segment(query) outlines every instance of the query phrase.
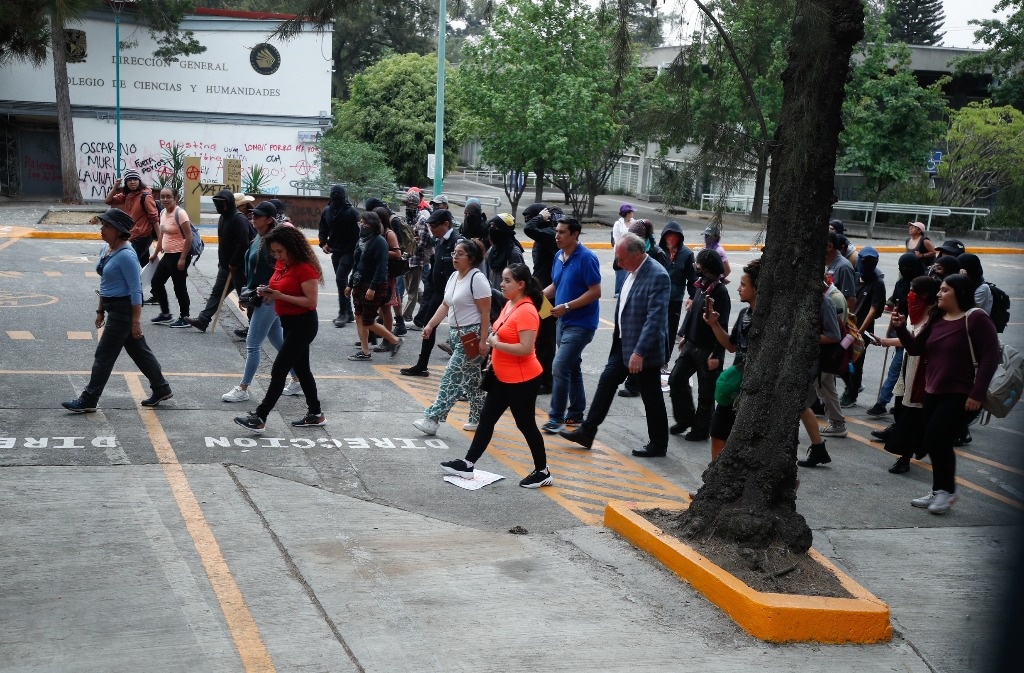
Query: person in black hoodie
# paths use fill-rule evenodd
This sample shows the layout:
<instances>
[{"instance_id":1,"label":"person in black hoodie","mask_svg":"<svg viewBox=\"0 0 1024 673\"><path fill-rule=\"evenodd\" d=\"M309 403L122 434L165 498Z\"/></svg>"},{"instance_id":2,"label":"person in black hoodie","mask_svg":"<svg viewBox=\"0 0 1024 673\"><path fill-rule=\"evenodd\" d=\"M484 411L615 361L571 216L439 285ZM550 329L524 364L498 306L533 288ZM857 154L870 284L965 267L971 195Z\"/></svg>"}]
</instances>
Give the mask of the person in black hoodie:
<instances>
[{"instance_id":1,"label":"person in black hoodie","mask_svg":"<svg viewBox=\"0 0 1024 673\"><path fill-rule=\"evenodd\" d=\"M245 284L244 259L255 232L246 216L237 210L234 194L229 189L222 189L213 199L216 209L220 216L218 222L218 272L205 308L194 318L184 318L193 327L204 333L219 307L225 286L229 281L236 293L240 293Z\"/></svg>"},{"instance_id":2,"label":"person in black hoodie","mask_svg":"<svg viewBox=\"0 0 1024 673\"><path fill-rule=\"evenodd\" d=\"M488 219L479 200L471 196L466 202L461 230L462 236L468 239L479 239L484 245L484 252L491 244L488 228Z\"/></svg>"},{"instance_id":3,"label":"person in black hoodie","mask_svg":"<svg viewBox=\"0 0 1024 673\"><path fill-rule=\"evenodd\" d=\"M693 251L684 244L684 235L681 224L671 219L664 227L658 244L669 259L668 269L672 288L669 305L669 329L668 334L669 344L666 352L671 353L672 347L682 314L682 309L685 301L694 297L696 289L694 284L696 280L695 259Z\"/></svg>"},{"instance_id":4,"label":"person in black hoodie","mask_svg":"<svg viewBox=\"0 0 1024 673\"><path fill-rule=\"evenodd\" d=\"M719 313L719 323L724 331L728 329L731 304L728 290L721 281L725 269L722 261L716 250L705 248L696 255L697 291L677 336L682 337L679 346L680 353L669 376L670 393L675 424L669 428L671 434L678 435L690 428L684 438L690 441L703 441L709 438L711 416L714 409L714 396L717 379L723 368L724 348L718 341L712 329L703 319L702 314L712 311ZM698 379L697 405L695 410L689 379L696 372Z\"/></svg>"},{"instance_id":5,"label":"person in black hoodie","mask_svg":"<svg viewBox=\"0 0 1024 673\"><path fill-rule=\"evenodd\" d=\"M534 241L532 252L533 264L533 275L543 289L552 283L552 269L558 249L555 239L555 227L564 217L563 211L557 207L548 207L542 203L535 203L524 209L523 216L526 223L524 233ZM550 315L542 320L535 342L536 354L543 368L542 378L538 394L550 394L552 385L552 366L555 355L557 320L554 316Z\"/></svg>"},{"instance_id":6,"label":"person in black hoodie","mask_svg":"<svg viewBox=\"0 0 1024 673\"><path fill-rule=\"evenodd\" d=\"M351 300L345 296L344 290L348 285L349 275L353 268L353 255L359 236L359 213L349 201L344 186L336 184L331 187L328 205L322 211L319 224L319 245L324 252L331 255L332 265L335 270L339 299L339 313L333 322L336 327L341 327L354 320Z\"/></svg>"}]
</instances>

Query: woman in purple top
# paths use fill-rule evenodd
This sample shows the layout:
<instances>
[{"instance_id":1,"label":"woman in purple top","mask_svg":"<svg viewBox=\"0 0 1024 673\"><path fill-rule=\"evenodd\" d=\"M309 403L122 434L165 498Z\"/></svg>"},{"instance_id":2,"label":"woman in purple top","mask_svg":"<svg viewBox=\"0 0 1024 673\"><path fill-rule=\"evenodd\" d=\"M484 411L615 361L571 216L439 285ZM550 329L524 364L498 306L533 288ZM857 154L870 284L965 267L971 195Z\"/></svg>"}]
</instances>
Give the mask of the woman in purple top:
<instances>
[{"instance_id":1,"label":"woman in purple top","mask_svg":"<svg viewBox=\"0 0 1024 673\"><path fill-rule=\"evenodd\" d=\"M925 379L923 448L930 452L933 468L933 489L929 494L911 501L912 506L926 508L932 514L944 514L956 501L954 438L961 429L966 416L979 410L1000 359L1000 350L995 326L986 313L975 308L973 284L966 276L954 274L944 278L939 290L936 310L924 331L915 336L907 330L904 316L894 312L891 322L908 354L924 356L927 360Z\"/></svg>"}]
</instances>

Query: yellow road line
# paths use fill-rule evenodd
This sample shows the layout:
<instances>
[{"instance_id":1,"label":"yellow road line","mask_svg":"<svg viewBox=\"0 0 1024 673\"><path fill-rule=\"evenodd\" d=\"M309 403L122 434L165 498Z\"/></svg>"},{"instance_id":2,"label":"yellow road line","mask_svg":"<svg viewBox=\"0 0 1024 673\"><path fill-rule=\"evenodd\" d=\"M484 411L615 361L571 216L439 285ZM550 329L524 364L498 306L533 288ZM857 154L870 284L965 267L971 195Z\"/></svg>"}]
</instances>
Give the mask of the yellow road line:
<instances>
[{"instance_id":1,"label":"yellow road line","mask_svg":"<svg viewBox=\"0 0 1024 673\"><path fill-rule=\"evenodd\" d=\"M4 250L14 244L19 238L11 238L1 243L0 244L0 251Z\"/></svg>"},{"instance_id":2,"label":"yellow road line","mask_svg":"<svg viewBox=\"0 0 1024 673\"><path fill-rule=\"evenodd\" d=\"M140 381L140 374L125 374L128 388L139 409L140 415L184 521L217 598L246 673L270 673L276 670L253 617L220 549L216 539L189 484L183 469L155 411L137 404L146 397Z\"/></svg>"},{"instance_id":3,"label":"yellow road line","mask_svg":"<svg viewBox=\"0 0 1024 673\"><path fill-rule=\"evenodd\" d=\"M5 332L11 340L34 340L34 337L30 331L23 331L9 330Z\"/></svg>"},{"instance_id":4,"label":"yellow road line","mask_svg":"<svg viewBox=\"0 0 1024 673\"><path fill-rule=\"evenodd\" d=\"M544 435L548 463L553 466L554 486L540 489L542 493L588 525L603 525L604 504L612 500L658 502L667 507L677 507L690 501L687 491L600 442L595 442L591 450L583 449L555 435ZM520 476L525 476L533 470L532 457L510 414L506 413L497 424L493 438L487 450L488 454ZM397 366L377 365L373 368L424 406L431 404L436 394L439 379L400 376ZM448 424L460 429L468 419L468 404L458 402L449 415ZM546 413L538 409L536 414L546 420Z\"/></svg>"}]
</instances>

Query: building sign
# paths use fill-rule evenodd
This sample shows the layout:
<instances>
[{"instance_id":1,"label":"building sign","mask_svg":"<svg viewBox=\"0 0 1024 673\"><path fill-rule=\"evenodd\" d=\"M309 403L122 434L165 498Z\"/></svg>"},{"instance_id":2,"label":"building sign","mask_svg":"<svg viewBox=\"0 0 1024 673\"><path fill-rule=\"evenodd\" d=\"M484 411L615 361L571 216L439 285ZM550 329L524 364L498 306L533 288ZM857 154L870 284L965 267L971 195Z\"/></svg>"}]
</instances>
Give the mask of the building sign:
<instances>
[{"instance_id":1,"label":"building sign","mask_svg":"<svg viewBox=\"0 0 1024 673\"><path fill-rule=\"evenodd\" d=\"M274 74L278 69L281 64L281 55L277 48L267 42L254 46L250 54L250 63L252 67L257 73L268 76Z\"/></svg>"},{"instance_id":2,"label":"building sign","mask_svg":"<svg viewBox=\"0 0 1024 673\"><path fill-rule=\"evenodd\" d=\"M87 37L85 31L74 29L64 29L67 53L66 55L67 63L81 63L86 61L87 55Z\"/></svg>"}]
</instances>

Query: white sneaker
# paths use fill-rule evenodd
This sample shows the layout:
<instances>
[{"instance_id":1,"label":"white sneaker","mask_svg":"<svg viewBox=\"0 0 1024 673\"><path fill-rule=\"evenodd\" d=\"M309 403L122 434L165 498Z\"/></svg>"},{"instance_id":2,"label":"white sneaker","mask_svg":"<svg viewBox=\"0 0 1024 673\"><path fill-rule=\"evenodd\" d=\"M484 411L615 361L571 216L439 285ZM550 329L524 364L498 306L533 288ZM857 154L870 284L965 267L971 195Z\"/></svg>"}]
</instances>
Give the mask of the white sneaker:
<instances>
[{"instance_id":1,"label":"white sneaker","mask_svg":"<svg viewBox=\"0 0 1024 673\"><path fill-rule=\"evenodd\" d=\"M435 435L439 426L439 421L432 419L427 417L413 421L413 426L425 434L433 436Z\"/></svg>"},{"instance_id":2,"label":"white sneaker","mask_svg":"<svg viewBox=\"0 0 1024 673\"><path fill-rule=\"evenodd\" d=\"M302 394L302 390L301 385L299 381L293 379L285 386L282 392L282 395L287 396L296 396Z\"/></svg>"},{"instance_id":3,"label":"white sneaker","mask_svg":"<svg viewBox=\"0 0 1024 673\"><path fill-rule=\"evenodd\" d=\"M247 390L243 389L239 386L235 386L232 390L222 396L222 400L226 402L242 402L250 400L250 394Z\"/></svg>"},{"instance_id":4,"label":"white sneaker","mask_svg":"<svg viewBox=\"0 0 1024 673\"><path fill-rule=\"evenodd\" d=\"M466 431L476 431L478 427L478 423L467 423L463 425L463 429Z\"/></svg>"},{"instance_id":5,"label":"white sneaker","mask_svg":"<svg viewBox=\"0 0 1024 673\"><path fill-rule=\"evenodd\" d=\"M826 428L821 430L821 435L827 437L840 438L844 438L848 436L848 432L845 424L838 424L831 422L829 422Z\"/></svg>"},{"instance_id":6,"label":"white sneaker","mask_svg":"<svg viewBox=\"0 0 1024 673\"><path fill-rule=\"evenodd\" d=\"M956 494L942 490L938 490L933 493L933 498L927 509L929 513L940 515L945 514L958 499Z\"/></svg>"},{"instance_id":7,"label":"white sneaker","mask_svg":"<svg viewBox=\"0 0 1024 673\"><path fill-rule=\"evenodd\" d=\"M927 508L934 502L936 495L936 491L932 491L927 495L911 500L911 505L920 508Z\"/></svg>"}]
</instances>

